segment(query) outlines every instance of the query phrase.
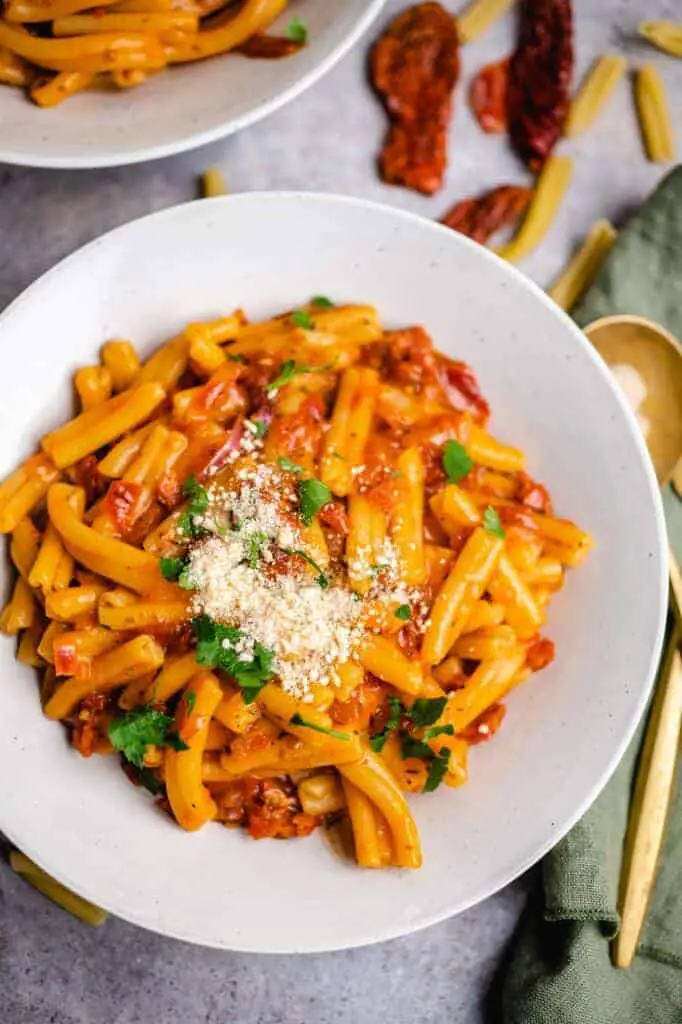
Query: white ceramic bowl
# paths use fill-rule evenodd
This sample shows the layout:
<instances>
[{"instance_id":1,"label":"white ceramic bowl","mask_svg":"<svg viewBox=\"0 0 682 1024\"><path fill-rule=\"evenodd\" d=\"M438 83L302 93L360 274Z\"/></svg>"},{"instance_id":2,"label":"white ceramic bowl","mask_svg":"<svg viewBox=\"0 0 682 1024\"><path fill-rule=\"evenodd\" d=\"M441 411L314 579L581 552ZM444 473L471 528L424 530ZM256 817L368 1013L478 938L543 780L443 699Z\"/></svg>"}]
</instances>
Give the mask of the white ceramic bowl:
<instances>
[{"instance_id":1,"label":"white ceramic bowl","mask_svg":"<svg viewBox=\"0 0 682 1024\"><path fill-rule=\"evenodd\" d=\"M215 825L187 835L127 781L113 757L85 760L67 746L63 729L41 716L33 673L15 663L12 643L0 643L0 826L16 844L62 882L123 918L168 935L218 947L252 951L316 951L358 945L407 933L459 911L501 888L546 852L589 807L620 758L645 705L660 647L666 599L663 519L657 485L633 417L581 332L535 285L486 250L436 224L395 210L345 198L300 194L249 194L180 206L121 227L73 254L26 291L0 318L0 346L5 368L0 384L0 474L4 475L44 432L69 415L72 370L94 360L106 337L131 337L146 353L185 323L243 306L252 317L264 317L317 295L376 304L387 325L424 324L442 349L472 364L492 405L494 433L526 450L531 472L550 486L558 509L596 534L596 549L553 603L547 631L557 642L557 661L510 696L506 722L492 744L473 750L469 784L411 799L423 842L425 864L421 872L367 871L334 857L321 834L294 842L257 841Z\"/></svg>"},{"instance_id":2,"label":"white ceramic bowl","mask_svg":"<svg viewBox=\"0 0 682 1024\"><path fill-rule=\"evenodd\" d=\"M38 109L20 89L0 88L0 162L52 168L90 168L123 165L175 154L220 139L253 123L288 102L328 71L361 36L383 5L384 0L295 0L269 31L282 34L294 15L308 27L309 44L296 55L282 60L257 60L235 55L220 56L191 65L177 66L151 79L138 89L83 92L54 109Z\"/></svg>"}]
</instances>

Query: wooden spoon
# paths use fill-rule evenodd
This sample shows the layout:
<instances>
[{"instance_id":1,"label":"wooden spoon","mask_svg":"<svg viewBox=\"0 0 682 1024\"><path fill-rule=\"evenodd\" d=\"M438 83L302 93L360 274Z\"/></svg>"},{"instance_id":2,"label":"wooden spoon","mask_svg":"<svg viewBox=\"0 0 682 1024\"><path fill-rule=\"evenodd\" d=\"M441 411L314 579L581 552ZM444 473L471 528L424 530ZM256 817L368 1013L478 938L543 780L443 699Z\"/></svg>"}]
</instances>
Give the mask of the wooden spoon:
<instances>
[{"instance_id":1,"label":"wooden spoon","mask_svg":"<svg viewBox=\"0 0 682 1024\"><path fill-rule=\"evenodd\" d=\"M679 651L682 604L682 579L674 555L670 551L669 564L672 605L678 619L664 657L639 765L625 843L620 892L621 929L614 943L614 963L621 968L629 966L636 952L655 880L658 860L664 837L667 814L673 789L682 722L682 661ZM676 338L652 321L633 316L613 316L596 321L585 330L586 335L612 369L633 407L643 431L659 482L665 485L679 464L682 453L682 348Z\"/></svg>"}]
</instances>

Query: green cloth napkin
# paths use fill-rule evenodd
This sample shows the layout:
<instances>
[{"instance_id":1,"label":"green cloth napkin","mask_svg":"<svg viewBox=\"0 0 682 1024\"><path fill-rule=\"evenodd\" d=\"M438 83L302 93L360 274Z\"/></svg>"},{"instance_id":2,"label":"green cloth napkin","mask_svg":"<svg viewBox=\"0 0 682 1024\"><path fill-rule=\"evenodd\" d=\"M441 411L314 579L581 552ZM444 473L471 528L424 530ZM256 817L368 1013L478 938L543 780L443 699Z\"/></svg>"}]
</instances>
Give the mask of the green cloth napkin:
<instances>
[{"instance_id":1,"label":"green cloth napkin","mask_svg":"<svg viewBox=\"0 0 682 1024\"><path fill-rule=\"evenodd\" d=\"M610 940L618 930L617 889L634 772L642 736L641 728L610 782L587 814L545 859L542 865L542 892L531 900L520 926L502 984L502 1009L504 1024L680 1024L682 1020L682 784L677 787L652 902L637 955L629 970L612 967ZM572 314L581 327L600 317L615 313L637 314L652 318L682 338L682 167L678 167L665 179L639 213L621 230L599 278ZM682 504L670 491L664 498L673 547L682 561Z\"/></svg>"}]
</instances>

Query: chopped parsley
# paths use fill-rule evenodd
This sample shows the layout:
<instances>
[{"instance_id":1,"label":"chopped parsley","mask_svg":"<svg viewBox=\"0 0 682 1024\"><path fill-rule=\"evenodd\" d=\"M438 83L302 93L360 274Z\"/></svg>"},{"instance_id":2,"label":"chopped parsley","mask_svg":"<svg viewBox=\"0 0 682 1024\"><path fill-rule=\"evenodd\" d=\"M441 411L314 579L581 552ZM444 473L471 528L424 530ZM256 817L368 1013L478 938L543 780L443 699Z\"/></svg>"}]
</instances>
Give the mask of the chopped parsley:
<instances>
[{"instance_id":1,"label":"chopped parsley","mask_svg":"<svg viewBox=\"0 0 682 1024\"><path fill-rule=\"evenodd\" d=\"M440 726L434 726L428 729L427 730L425 735L427 739L432 739L437 737L440 735L454 735L454 726L450 723Z\"/></svg>"},{"instance_id":2,"label":"chopped parsley","mask_svg":"<svg viewBox=\"0 0 682 1024\"><path fill-rule=\"evenodd\" d=\"M330 299L325 296L318 295L311 298L311 305L316 308L321 309L328 309L334 307L334 303Z\"/></svg>"},{"instance_id":3,"label":"chopped parsley","mask_svg":"<svg viewBox=\"0 0 682 1024\"><path fill-rule=\"evenodd\" d=\"M350 739L349 735L341 731L324 727L305 719L299 713L295 713L290 720L290 724L301 727L305 727L320 733L339 739L346 741Z\"/></svg>"},{"instance_id":4,"label":"chopped parsley","mask_svg":"<svg viewBox=\"0 0 682 1024\"><path fill-rule=\"evenodd\" d=\"M449 764L449 751L443 748L438 755L434 756L429 766L428 776L423 788L423 792L431 792L438 788L447 772Z\"/></svg>"},{"instance_id":5,"label":"chopped parsley","mask_svg":"<svg viewBox=\"0 0 682 1024\"><path fill-rule=\"evenodd\" d=\"M262 440L265 436L268 430L268 423L262 420L249 420L245 420L245 424L249 430L253 433L256 438Z\"/></svg>"},{"instance_id":6,"label":"chopped parsley","mask_svg":"<svg viewBox=\"0 0 682 1024\"><path fill-rule=\"evenodd\" d=\"M177 580L179 586L184 589L195 589L198 585L191 575L189 564L186 563L183 567L181 572Z\"/></svg>"},{"instance_id":7,"label":"chopped parsley","mask_svg":"<svg viewBox=\"0 0 682 1024\"><path fill-rule=\"evenodd\" d=\"M251 569L256 569L259 561L262 549L268 540L268 535L262 531L255 531L248 537L248 545L247 560L248 564Z\"/></svg>"},{"instance_id":8,"label":"chopped parsley","mask_svg":"<svg viewBox=\"0 0 682 1024\"><path fill-rule=\"evenodd\" d=\"M415 726L432 726L441 716L447 703L447 697L440 697L438 698L422 698L415 700L409 712L410 717Z\"/></svg>"},{"instance_id":9,"label":"chopped parsley","mask_svg":"<svg viewBox=\"0 0 682 1024\"><path fill-rule=\"evenodd\" d=\"M307 41L308 33L307 27L305 25L299 18L295 17L291 21L287 27L285 34L288 39L300 45L304 45Z\"/></svg>"},{"instance_id":10,"label":"chopped parsley","mask_svg":"<svg viewBox=\"0 0 682 1024\"><path fill-rule=\"evenodd\" d=\"M138 777L140 784L155 796L163 792L163 785L149 768L143 767L138 770Z\"/></svg>"},{"instance_id":11,"label":"chopped parsley","mask_svg":"<svg viewBox=\"0 0 682 1024\"><path fill-rule=\"evenodd\" d=\"M409 621L411 618L411 609L409 604L401 604L395 611L395 617L402 621Z\"/></svg>"},{"instance_id":12,"label":"chopped parsley","mask_svg":"<svg viewBox=\"0 0 682 1024\"><path fill-rule=\"evenodd\" d=\"M333 368L336 364L337 360L335 360L331 363L320 366L298 366L294 360L287 360L283 364L279 374L267 387L267 391L269 395L277 391L294 377L299 375L324 372ZM303 317L308 314L302 313Z\"/></svg>"},{"instance_id":13,"label":"chopped parsley","mask_svg":"<svg viewBox=\"0 0 682 1024\"><path fill-rule=\"evenodd\" d=\"M433 757L433 752L429 746L422 740L413 737L409 735L404 735L401 744L401 756L404 758L419 758L429 760Z\"/></svg>"},{"instance_id":14,"label":"chopped parsley","mask_svg":"<svg viewBox=\"0 0 682 1024\"><path fill-rule=\"evenodd\" d=\"M473 461L467 453L463 445L454 440L448 440L444 447L442 461L445 472L450 483L457 483L470 472L474 465Z\"/></svg>"},{"instance_id":15,"label":"chopped parsley","mask_svg":"<svg viewBox=\"0 0 682 1024\"><path fill-rule=\"evenodd\" d=\"M193 713L196 702L196 693L193 691L188 691L186 694L186 702L187 712L190 716Z\"/></svg>"},{"instance_id":16,"label":"chopped parsley","mask_svg":"<svg viewBox=\"0 0 682 1024\"><path fill-rule=\"evenodd\" d=\"M485 510L483 517L483 525L486 530L493 535L503 539L505 538L505 532L502 526L498 512L492 506L488 506Z\"/></svg>"},{"instance_id":17,"label":"chopped parsley","mask_svg":"<svg viewBox=\"0 0 682 1024\"><path fill-rule=\"evenodd\" d=\"M285 471L297 474L303 471L303 467L284 456L279 456L278 461L279 464Z\"/></svg>"},{"instance_id":18,"label":"chopped parsley","mask_svg":"<svg viewBox=\"0 0 682 1024\"><path fill-rule=\"evenodd\" d=\"M306 552L300 549L282 548L282 550L285 554L296 555L304 559L318 574L315 581L322 589L327 589L330 584L329 577L323 571L317 562Z\"/></svg>"},{"instance_id":19,"label":"chopped parsley","mask_svg":"<svg viewBox=\"0 0 682 1024\"><path fill-rule=\"evenodd\" d=\"M296 310L291 314L290 318L293 324L297 327L308 330L312 330L316 327L310 314L302 310Z\"/></svg>"},{"instance_id":20,"label":"chopped parsley","mask_svg":"<svg viewBox=\"0 0 682 1024\"><path fill-rule=\"evenodd\" d=\"M405 710L400 700L394 696L389 696L388 700L390 708L390 713L385 727L380 733L370 739L370 744L373 750L378 753L382 750L390 734L397 729Z\"/></svg>"},{"instance_id":21,"label":"chopped parsley","mask_svg":"<svg viewBox=\"0 0 682 1024\"><path fill-rule=\"evenodd\" d=\"M227 353L226 358L230 361L238 363L244 364L246 361L243 355L239 354L235 354Z\"/></svg>"},{"instance_id":22,"label":"chopped parsley","mask_svg":"<svg viewBox=\"0 0 682 1024\"><path fill-rule=\"evenodd\" d=\"M326 484L314 478L309 478L299 482L298 487L300 506L300 515L305 525L310 527L315 516L320 509L332 499L331 490Z\"/></svg>"},{"instance_id":23,"label":"chopped parsley","mask_svg":"<svg viewBox=\"0 0 682 1024\"><path fill-rule=\"evenodd\" d=\"M195 656L198 663L210 669L218 668L233 678L241 690L245 703L250 704L255 700L263 687L275 674L273 666L274 653L259 643L254 643L251 660L241 659L234 647L245 636L238 627L226 626L216 622L209 615L202 615L192 619L192 628L197 641Z\"/></svg>"},{"instance_id":24,"label":"chopped parsley","mask_svg":"<svg viewBox=\"0 0 682 1024\"><path fill-rule=\"evenodd\" d=\"M178 520L178 529L192 538L198 538L205 532L194 524L194 518L202 515L208 507L208 490L197 482L195 475L191 475L184 483L182 493L188 500L188 506L181 514Z\"/></svg>"},{"instance_id":25,"label":"chopped parsley","mask_svg":"<svg viewBox=\"0 0 682 1024\"><path fill-rule=\"evenodd\" d=\"M169 581L177 581L184 569L186 564L185 559L180 557L162 557L159 562L160 571L164 578Z\"/></svg>"},{"instance_id":26,"label":"chopped parsley","mask_svg":"<svg viewBox=\"0 0 682 1024\"><path fill-rule=\"evenodd\" d=\"M169 715L149 707L135 708L122 716L112 720L108 727L108 736L113 746L129 761L138 768L144 768L144 758L147 747L151 745L160 746L168 746L175 750L184 750L189 749L172 728L173 720Z\"/></svg>"}]
</instances>

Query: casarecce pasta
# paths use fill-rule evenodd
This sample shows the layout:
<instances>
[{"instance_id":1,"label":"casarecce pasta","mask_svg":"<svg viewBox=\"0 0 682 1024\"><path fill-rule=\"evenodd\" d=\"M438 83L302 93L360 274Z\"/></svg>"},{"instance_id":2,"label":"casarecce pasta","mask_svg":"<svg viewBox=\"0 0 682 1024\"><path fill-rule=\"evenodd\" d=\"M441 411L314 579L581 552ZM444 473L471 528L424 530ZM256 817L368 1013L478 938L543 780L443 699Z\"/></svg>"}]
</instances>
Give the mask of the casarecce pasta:
<instances>
[{"instance_id":1,"label":"casarecce pasta","mask_svg":"<svg viewBox=\"0 0 682 1024\"><path fill-rule=\"evenodd\" d=\"M246 827L253 837L302 837L324 823L348 822L360 866L416 868L421 864L420 842L407 795L467 782L469 747L492 737L503 721L507 694L554 658L553 643L541 635L548 602L592 546L590 536L553 512L548 491L526 474L524 454L488 432L489 409L469 368L439 353L422 327L386 331L372 306L338 306L321 296L266 322L249 323L241 309L210 322L191 324L142 362L129 340L106 341L99 362L75 373L78 415L41 438L40 448L0 485L0 530L8 535L17 582L0 618L2 631L17 638L19 660L40 670L43 713L66 724L72 745L83 755L117 755L132 781L152 791L183 828L193 831L211 821Z\"/></svg>"},{"instance_id":2,"label":"casarecce pasta","mask_svg":"<svg viewBox=\"0 0 682 1024\"><path fill-rule=\"evenodd\" d=\"M39 107L54 107L72 95L102 82L123 89L137 86L170 65L187 63L238 50L247 56L268 58L286 56L297 51L306 41L306 27L294 17L284 38L275 38L262 35L288 5L288 0L246 0L236 5L230 0L103 0L94 8L82 0L6 0L0 20L0 83L27 88L30 97ZM35 32L37 24L49 25L49 31Z\"/></svg>"}]
</instances>

